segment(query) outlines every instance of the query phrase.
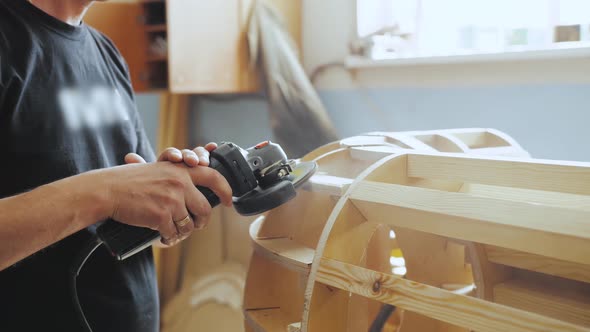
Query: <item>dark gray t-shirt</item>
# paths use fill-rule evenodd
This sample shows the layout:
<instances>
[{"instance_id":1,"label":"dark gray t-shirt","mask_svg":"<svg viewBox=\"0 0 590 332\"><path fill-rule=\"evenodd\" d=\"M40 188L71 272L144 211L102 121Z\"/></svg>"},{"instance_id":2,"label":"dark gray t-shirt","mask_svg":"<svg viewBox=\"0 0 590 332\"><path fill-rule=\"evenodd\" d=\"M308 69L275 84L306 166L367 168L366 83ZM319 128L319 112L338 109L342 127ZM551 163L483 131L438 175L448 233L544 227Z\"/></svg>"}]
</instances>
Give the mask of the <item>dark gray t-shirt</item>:
<instances>
[{"instance_id":1,"label":"dark gray t-shirt","mask_svg":"<svg viewBox=\"0 0 590 332\"><path fill-rule=\"evenodd\" d=\"M125 154L135 152L152 162L154 157L136 109L126 64L110 40L85 24L73 27L48 15L25 0L0 0L0 197L8 197L53 181L91 170L123 164ZM74 258L95 232L95 224L43 250L0 272L0 329L4 331L76 331L82 329L70 297L68 286L70 266ZM151 248L121 262L114 260L104 248L99 248L90 258L78 278L78 290L81 303L93 331L157 331L159 323L157 288Z\"/></svg>"}]
</instances>

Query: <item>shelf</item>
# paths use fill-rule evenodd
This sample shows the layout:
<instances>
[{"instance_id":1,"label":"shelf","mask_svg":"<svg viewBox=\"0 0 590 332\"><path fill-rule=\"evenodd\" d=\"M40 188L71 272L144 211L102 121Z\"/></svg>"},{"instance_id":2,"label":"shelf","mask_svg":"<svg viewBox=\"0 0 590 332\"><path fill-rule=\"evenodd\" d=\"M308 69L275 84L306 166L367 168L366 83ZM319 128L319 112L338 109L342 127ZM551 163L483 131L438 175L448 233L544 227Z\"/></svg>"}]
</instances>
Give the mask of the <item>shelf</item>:
<instances>
[{"instance_id":1,"label":"shelf","mask_svg":"<svg viewBox=\"0 0 590 332\"><path fill-rule=\"evenodd\" d=\"M163 32L167 30L167 24L155 24L151 25L146 25L144 26L144 30L147 32Z\"/></svg>"},{"instance_id":2,"label":"shelf","mask_svg":"<svg viewBox=\"0 0 590 332\"><path fill-rule=\"evenodd\" d=\"M166 55L150 55L148 56L147 57L147 61L150 62L157 62L166 61L168 60L168 56Z\"/></svg>"},{"instance_id":3,"label":"shelf","mask_svg":"<svg viewBox=\"0 0 590 332\"><path fill-rule=\"evenodd\" d=\"M583 45L575 46L568 45L550 49L533 50L523 51L514 51L489 53L426 56L403 57L388 59L374 59L358 56L348 56L345 60L345 67L352 69L375 68L393 66L430 65L451 64L472 63L495 62L501 62L525 60L542 60L590 57L590 44L584 43Z\"/></svg>"}]
</instances>

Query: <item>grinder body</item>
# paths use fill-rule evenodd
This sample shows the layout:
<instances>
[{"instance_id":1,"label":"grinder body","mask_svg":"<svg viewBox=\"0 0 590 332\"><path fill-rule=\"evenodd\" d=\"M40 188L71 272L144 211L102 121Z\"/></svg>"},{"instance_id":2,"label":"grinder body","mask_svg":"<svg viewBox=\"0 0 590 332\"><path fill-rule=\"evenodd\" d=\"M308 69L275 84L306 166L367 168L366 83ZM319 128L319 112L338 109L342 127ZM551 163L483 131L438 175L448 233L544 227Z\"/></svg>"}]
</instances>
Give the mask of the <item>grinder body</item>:
<instances>
[{"instance_id":1,"label":"grinder body","mask_svg":"<svg viewBox=\"0 0 590 332\"><path fill-rule=\"evenodd\" d=\"M288 164L286 157L280 146L267 141L245 151L233 143L224 143L210 153L210 167L219 172L228 182L232 190L234 208L242 215L252 215L262 213L278 206L295 197L296 193L292 182L286 179ZM133 226L110 220L97 227L97 234L111 253L119 260L123 260L148 247L155 241L159 241L160 233L151 229ZM197 186L198 190L205 196L212 207L217 206L221 201L209 188Z\"/></svg>"}]
</instances>

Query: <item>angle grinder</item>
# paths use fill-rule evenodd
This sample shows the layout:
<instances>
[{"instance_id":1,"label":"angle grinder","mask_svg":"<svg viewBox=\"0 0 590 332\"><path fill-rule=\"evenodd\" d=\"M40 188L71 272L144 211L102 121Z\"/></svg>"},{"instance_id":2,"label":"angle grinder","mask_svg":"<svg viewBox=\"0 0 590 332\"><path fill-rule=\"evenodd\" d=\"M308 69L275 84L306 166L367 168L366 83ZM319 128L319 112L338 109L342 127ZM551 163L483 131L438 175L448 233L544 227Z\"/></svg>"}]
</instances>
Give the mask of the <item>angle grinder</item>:
<instances>
[{"instance_id":1,"label":"angle grinder","mask_svg":"<svg viewBox=\"0 0 590 332\"><path fill-rule=\"evenodd\" d=\"M287 202L296 196L296 188L310 178L317 169L317 164L313 162L302 162L298 160L289 160L280 145L268 141L264 141L251 148L243 149L232 143L223 143L216 149L210 153L210 167L216 170L226 178L232 188L233 200L233 205L237 212L246 216L259 214L277 207ZM133 226L110 220L97 227L97 234L78 255L71 266L70 292L76 312L86 332L93 331L85 316L78 297L77 288L77 277L85 263L95 250L103 245L119 260L123 260L148 247L156 241L160 240L160 233L151 229ZM220 199L208 188L197 186L213 208L220 203Z\"/></svg>"},{"instance_id":2,"label":"angle grinder","mask_svg":"<svg viewBox=\"0 0 590 332\"><path fill-rule=\"evenodd\" d=\"M246 216L259 214L277 207L290 200L296 196L296 188L312 176L317 168L316 162L302 162L298 160L289 160L280 145L269 141L265 141L247 149L243 149L233 143L223 143L210 153L210 167L216 170L226 178L232 188L233 196L233 205L237 212ZM148 247L156 241L160 241L160 234L154 230L119 223L111 220L104 223L96 229L98 237L115 258L123 260ZM197 186L213 208L220 203L219 198L208 188Z\"/></svg>"}]
</instances>

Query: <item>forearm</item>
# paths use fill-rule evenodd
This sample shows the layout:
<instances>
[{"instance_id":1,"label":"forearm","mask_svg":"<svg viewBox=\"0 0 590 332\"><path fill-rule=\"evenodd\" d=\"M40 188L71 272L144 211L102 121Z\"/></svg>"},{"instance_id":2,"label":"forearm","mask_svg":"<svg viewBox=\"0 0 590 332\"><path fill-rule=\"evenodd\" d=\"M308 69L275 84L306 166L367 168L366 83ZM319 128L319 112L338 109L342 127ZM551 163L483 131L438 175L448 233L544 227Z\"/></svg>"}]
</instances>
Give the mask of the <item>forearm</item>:
<instances>
[{"instance_id":1,"label":"forearm","mask_svg":"<svg viewBox=\"0 0 590 332\"><path fill-rule=\"evenodd\" d=\"M0 200L0 270L5 268L34 253L90 225L108 217L107 190L100 180L99 174L93 172L61 180L38 188L29 192Z\"/></svg>"}]
</instances>

